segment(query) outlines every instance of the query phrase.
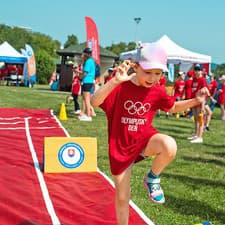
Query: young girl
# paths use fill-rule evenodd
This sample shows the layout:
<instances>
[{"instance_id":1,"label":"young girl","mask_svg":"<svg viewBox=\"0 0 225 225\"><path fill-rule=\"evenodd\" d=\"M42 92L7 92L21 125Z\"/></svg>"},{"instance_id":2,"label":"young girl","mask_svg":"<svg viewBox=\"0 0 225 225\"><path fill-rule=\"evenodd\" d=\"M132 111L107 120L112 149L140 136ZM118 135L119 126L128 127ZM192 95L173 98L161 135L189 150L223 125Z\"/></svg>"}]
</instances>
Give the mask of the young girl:
<instances>
[{"instance_id":1,"label":"young girl","mask_svg":"<svg viewBox=\"0 0 225 225\"><path fill-rule=\"evenodd\" d=\"M221 82L221 86L218 91L218 103L220 104L221 114L221 118L224 122L225 120L225 75L222 75L219 79Z\"/></svg>"},{"instance_id":2,"label":"young girl","mask_svg":"<svg viewBox=\"0 0 225 225\"><path fill-rule=\"evenodd\" d=\"M155 112L159 109L175 113L198 104L204 100L204 96L208 91L204 88L198 92L196 98L188 100L175 102L173 96L168 96L165 89L159 85L159 80L162 75L163 71L167 70L167 57L165 52L157 43L152 43L144 46L141 50L137 50L136 64L126 60L119 66L116 76L102 86L91 98L91 102L94 107L100 106L105 111L108 121L108 129L109 155L111 171L113 175L115 184L115 200L117 220L117 225L128 225L129 211L130 187L131 171L132 165L146 157L156 155L152 163L152 167L144 180L144 185L149 195L149 199L155 203L165 203L164 193L160 185L160 175L165 168L174 158L176 154L177 148L175 140L171 137L160 133L152 126L152 122ZM136 72L128 76L127 72L132 66Z\"/></svg>"},{"instance_id":3,"label":"young girl","mask_svg":"<svg viewBox=\"0 0 225 225\"><path fill-rule=\"evenodd\" d=\"M195 132L193 136L188 138L189 139L191 143L203 143L203 137L202 139L204 128L203 114L205 107L205 100L204 102L194 107L192 107L192 111L194 116L195 128ZM195 74L192 84L192 98L194 98L200 89L204 87L207 87L207 83L205 78L203 76L202 66L200 64L196 64L194 68ZM200 116L200 120L199 118Z\"/></svg>"},{"instance_id":4,"label":"young girl","mask_svg":"<svg viewBox=\"0 0 225 225\"><path fill-rule=\"evenodd\" d=\"M74 114L79 115L81 111L80 108L79 101L78 103L78 98L80 91L81 86L79 77L79 73L76 72L78 68L77 67L79 66L75 66L74 69L74 74L72 82L72 95L74 103Z\"/></svg>"}]
</instances>

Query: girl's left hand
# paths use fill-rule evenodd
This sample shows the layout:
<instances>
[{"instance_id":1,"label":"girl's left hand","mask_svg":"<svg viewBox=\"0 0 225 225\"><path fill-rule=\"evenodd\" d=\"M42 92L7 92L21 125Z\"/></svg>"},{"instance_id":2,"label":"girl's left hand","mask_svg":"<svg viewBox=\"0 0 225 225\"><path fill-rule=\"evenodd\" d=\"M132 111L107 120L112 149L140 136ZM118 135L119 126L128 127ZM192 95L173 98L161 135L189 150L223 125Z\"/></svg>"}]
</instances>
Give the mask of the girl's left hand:
<instances>
[{"instance_id":1,"label":"girl's left hand","mask_svg":"<svg viewBox=\"0 0 225 225\"><path fill-rule=\"evenodd\" d=\"M210 95L209 91L207 87L204 87L198 91L196 95L196 97L198 100L198 101L202 103L203 102L204 102L207 96L211 96Z\"/></svg>"}]
</instances>

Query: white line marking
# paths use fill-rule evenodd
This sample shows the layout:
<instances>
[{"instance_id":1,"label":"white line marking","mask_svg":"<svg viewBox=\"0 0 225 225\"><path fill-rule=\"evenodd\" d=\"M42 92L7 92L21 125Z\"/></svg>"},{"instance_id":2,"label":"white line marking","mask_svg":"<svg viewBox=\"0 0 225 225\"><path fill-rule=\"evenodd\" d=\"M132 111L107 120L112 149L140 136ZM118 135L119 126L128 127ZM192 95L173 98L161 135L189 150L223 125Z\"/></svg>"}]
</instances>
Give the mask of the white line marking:
<instances>
[{"instance_id":1,"label":"white line marking","mask_svg":"<svg viewBox=\"0 0 225 225\"><path fill-rule=\"evenodd\" d=\"M7 122L9 123L5 122L0 122L0 124L6 125L7 124L17 124L24 123L24 121L18 121L16 122Z\"/></svg>"},{"instance_id":2,"label":"white line marking","mask_svg":"<svg viewBox=\"0 0 225 225\"><path fill-rule=\"evenodd\" d=\"M144 213L131 199L129 202L130 205L139 215L148 225L155 225ZM97 172L101 174L109 183L114 189L115 187L114 182L105 174L98 168L97 167ZM61 123L55 115L54 116L52 109L51 112L52 115L58 123L59 125L64 131L67 137L70 137L69 133L67 131L62 125Z\"/></svg>"},{"instance_id":3,"label":"white line marking","mask_svg":"<svg viewBox=\"0 0 225 225\"><path fill-rule=\"evenodd\" d=\"M27 142L28 140L29 147L32 157L35 169L40 185L41 189L44 199L47 210L51 218L52 222L53 225L61 225L61 224L55 212L52 201L51 201L47 187L42 174L40 168L38 160L33 144L29 129L29 123L28 118L25 118L25 123Z\"/></svg>"},{"instance_id":4,"label":"white line marking","mask_svg":"<svg viewBox=\"0 0 225 225\"><path fill-rule=\"evenodd\" d=\"M60 127L29 127L30 131L32 128L32 130L36 130L51 129L57 129ZM9 127L1 128L0 126L0 130L24 130L27 128L21 127Z\"/></svg>"}]
</instances>

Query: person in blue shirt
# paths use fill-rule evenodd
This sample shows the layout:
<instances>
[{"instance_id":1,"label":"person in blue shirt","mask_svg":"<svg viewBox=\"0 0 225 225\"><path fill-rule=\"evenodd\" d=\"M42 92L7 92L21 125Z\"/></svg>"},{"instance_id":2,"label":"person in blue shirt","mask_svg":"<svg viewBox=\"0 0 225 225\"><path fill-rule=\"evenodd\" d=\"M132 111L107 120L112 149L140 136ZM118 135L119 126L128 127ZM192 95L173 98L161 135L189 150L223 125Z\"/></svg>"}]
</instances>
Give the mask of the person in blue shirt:
<instances>
[{"instance_id":1,"label":"person in blue shirt","mask_svg":"<svg viewBox=\"0 0 225 225\"><path fill-rule=\"evenodd\" d=\"M85 48L82 53L81 58L82 56L82 67L83 65L82 71L79 71L80 75L80 79L82 80L82 84L81 89L83 101L83 113L78 117L80 121L92 121L92 113L90 101L91 97L91 91L93 88L95 80L95 62L93 58L92 57L92 50L89 48Z\"/></svg>"}]
</instances>

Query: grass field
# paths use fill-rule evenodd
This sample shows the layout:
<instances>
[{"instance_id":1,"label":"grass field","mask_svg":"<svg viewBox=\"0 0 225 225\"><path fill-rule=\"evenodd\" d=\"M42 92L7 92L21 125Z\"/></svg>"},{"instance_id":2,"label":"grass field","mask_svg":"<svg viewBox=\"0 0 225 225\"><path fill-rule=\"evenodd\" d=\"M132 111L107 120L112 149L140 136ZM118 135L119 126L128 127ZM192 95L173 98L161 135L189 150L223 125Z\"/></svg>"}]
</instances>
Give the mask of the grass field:
<instances>
[{"instance_id":1,"label":"grass field","mask_svg":"<svg viewBox=\"0 0 225 225\"><path fill-rule=\"evenodd\" d=\"M185 139L193 133L194 124L190 119L184 118L175 119L173 116L166 120L163 112L161 117L154 120L154 124L160 132L170 135L176 139L178 146L178 151L176 159L173 162L164 172L161 177L161 181L166 197L166 204L162 205L155 205L149 202L145 189L143 188L142 181L151 164L150 158L134 166L132 173L132 199L156 225L192 225L206 221L210 221L215 225L225 225L225 122L220 121L220 110L216 108L210 127L210 131L204 132L204 144L191 144ZM54 110L55 115L59 116L60 104L66 100L67 93L51 92L48 86L39 86L37 85L33 88L0 86L0 107L32 108L37 109L49 108ZM100 109L96 109L97 117L91 122L81 122L71 113L73 109L73 105L68 105L67 110L68 121L61 121L71 136L84 136L97 137L98 141L98 167L111 178L109 167L107 148L107 134L106 119L104 114Z\"/></svg>"}]
</instances>

